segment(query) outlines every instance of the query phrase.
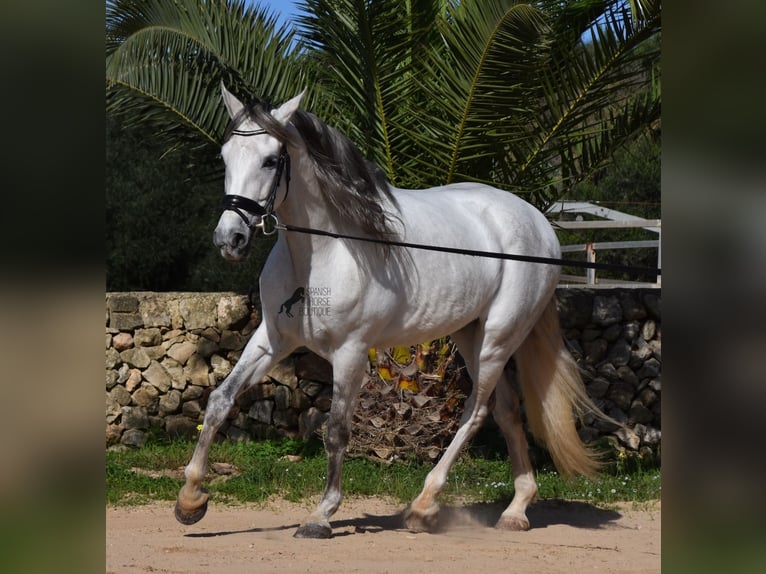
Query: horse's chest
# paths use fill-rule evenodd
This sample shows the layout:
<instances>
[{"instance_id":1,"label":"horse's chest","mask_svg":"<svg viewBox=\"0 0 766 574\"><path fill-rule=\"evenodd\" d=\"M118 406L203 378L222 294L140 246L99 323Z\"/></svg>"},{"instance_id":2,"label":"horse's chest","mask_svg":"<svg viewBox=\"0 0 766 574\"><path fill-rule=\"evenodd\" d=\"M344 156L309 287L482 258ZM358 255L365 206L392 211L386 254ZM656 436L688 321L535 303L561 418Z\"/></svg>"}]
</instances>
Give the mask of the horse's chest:
<instances>
[{"instance_id":1,"label":"horse's chest","mask_svg":"<svg viewBox=\"0 0 766 574\"><path fill-rule=\"evenodd\" d=\"M333 339L339 332L348 332L348 322L354 319L359 306L360 286L355 278L340 274L319 273L315 271L304 274L287 274L280 282L270 281L262 283L262 302L264 316L268 316L283 334L292 336L302 344L308 344L312 342L319 344Z\"/></svg>"}]
</instances>

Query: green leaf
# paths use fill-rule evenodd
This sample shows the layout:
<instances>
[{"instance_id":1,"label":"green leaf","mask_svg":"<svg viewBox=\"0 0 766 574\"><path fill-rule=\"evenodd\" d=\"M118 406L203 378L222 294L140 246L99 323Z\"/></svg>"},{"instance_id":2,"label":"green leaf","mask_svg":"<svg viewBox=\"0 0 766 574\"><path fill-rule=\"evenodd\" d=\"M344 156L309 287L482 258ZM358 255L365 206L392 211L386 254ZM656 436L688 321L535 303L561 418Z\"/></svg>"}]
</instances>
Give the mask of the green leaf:
<instances>
[{"instance_id":1,"label":"green leaf","mask_svg":"<svg viewBox=\"0 0 766 574\"><path fill-rule=\"evenodd\" d=\"M661 27L661 3L657 0L591 0L522 2L514 0L302 0L297 29L278 26L272 13L241 0L207 2L200 0L115 0L107 2L106 67L107 112L124 116L126 122L150 125L168 146L212 153L218 146L227 119L217 90L221 80L243 100L260 99L280 103L308 87L304 106L350 137L368 158L381 166L393 185L416 188L467 180L484 182L522 194L542 209L609 161L614 152L646 128L658 124L661 105L658 38Z\"/></svg>"},{"instance_id":2,"label":"green leaf","mask_svg":"<svg viewBox=\"0 0 766 574\"><path fill-rule=\"evenodd\" d=\"M106 95L108 112L121 115L133 123L155 126L159 138L164 138L170 146L186 146L193 149L219 145L228 118L222 105L219 89L221 80L242 98L282 101L303 90L303 79L296 62L297 56L292 46L293 32L277 26L275 17L264 9L250 6L242 0L207 2L199 0L114 0L107 3L106 28Z\"/></svg>"}]
</instances>

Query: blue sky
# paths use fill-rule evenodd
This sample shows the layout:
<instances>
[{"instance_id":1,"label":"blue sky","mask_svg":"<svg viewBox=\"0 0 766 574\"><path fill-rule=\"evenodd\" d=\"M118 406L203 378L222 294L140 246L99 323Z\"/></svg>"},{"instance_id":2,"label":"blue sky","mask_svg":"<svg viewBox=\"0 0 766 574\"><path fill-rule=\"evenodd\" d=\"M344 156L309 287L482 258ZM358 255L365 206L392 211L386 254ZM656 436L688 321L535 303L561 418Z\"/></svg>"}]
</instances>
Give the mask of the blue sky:
<instances>
[{"instance_id":1,"label":"blue sky","mask_svg":"<svg viewBox=\"0 0 766 574\"><path fill-rule=\"evenodd\" d=\"M290 23L292 19L298 12L295 0L249 0L249 4L259 5L262 7L266 7L278 17L281 23Z\"/></svg>"},{"instance_id":2,"label":"blue sky","mask_svg":"<svg viewBox=\"0 0 766 574\"><path fill-rule=\"evenodd\" d=\"M246 0L250 4L259 5L263 7L266 7L276 15L280 23L289 24L298 13L297 0ZM583 36L583 40L586 42L590 42L590 32L586 32Z\"/></svg>"}]
</instances>

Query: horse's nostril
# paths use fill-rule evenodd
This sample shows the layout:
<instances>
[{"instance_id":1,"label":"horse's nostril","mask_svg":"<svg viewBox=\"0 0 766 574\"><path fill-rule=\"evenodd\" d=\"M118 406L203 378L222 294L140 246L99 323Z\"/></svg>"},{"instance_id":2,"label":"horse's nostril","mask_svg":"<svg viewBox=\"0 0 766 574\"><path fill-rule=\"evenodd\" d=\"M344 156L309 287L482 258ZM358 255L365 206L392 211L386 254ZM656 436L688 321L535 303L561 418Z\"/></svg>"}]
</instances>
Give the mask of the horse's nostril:
<instances>
[{"instance_id":1,"label":"horse's nostril","mask_svg":"<svg viewBox=\"0 0 766 574\"><path fill-rule=\"evenodd\" d=\"M231 243L232 247L237 248L244 246L246 243L246 236L241 233L233 233Z\"/></svg>"}]
</instances>

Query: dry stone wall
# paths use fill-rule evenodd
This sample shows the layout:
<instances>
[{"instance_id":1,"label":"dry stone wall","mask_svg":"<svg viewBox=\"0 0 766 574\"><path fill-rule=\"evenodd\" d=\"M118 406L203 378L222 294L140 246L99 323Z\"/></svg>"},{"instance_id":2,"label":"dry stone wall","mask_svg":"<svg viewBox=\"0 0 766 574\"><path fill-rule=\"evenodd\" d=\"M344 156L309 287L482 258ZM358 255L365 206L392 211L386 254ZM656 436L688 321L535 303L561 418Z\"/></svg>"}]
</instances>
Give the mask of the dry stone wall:
<instances>
[{"instance_id":1,"label":"dry stone wall","mask_svg":"<svg viewBox=\"0 0 766 574\"><path fill-rule=\"evenodd\" d=\"M559 289L557 295L561 325L567 345L580 366L588 394L605 414L622 423L622 428L587 415L580 432L581 436L587 443L603 437L614 438L618 448L650 456L660 455L661 439L661 293L658 289L611 289L607 290Z\"/></svg>"},{"instance_id":2,"label":"dry stone wall","mask_svg":"<svg viewBox=\"0 0 766 574\"><path fill-rule=\"evenodd\" d=\"M260 319L245 296L233 293L159 293L139 292L106 294L106 443L141 447L149 436L195 436L202 421L209 394L232 370ZM561 289L557 293L562 326L568 345L582 369L588 393L605 413L625 425L620 428L589 416L579 431L586 442L609 436L620 449L657 455L661 441L661 337L660 290L609 290ZM331 403L332 370L328 363L307 350L299 350L238 398L219 434L233 440L285 436L310 437L326 421Z\"/></svg>"},{"instance_id":3,"label":"dry stone wall","mask_svg":"<svg viewBox=\"0 0 766 574\"><path fill-rule=\"evenodd\" d=\"M258 322L257 313L251 307L247 297L231 293L109 293L106 297L106 443L141 447L151 434L171 437L196 435L204 417L204 410L211 392L231 371ZM329 410L331 394L331 369L328 363L308 352L297 352L277 366L270 375L239 397L221 431L222 435L235 440L300 434L308 436L323 423Z\"/></svg>"}]
</instances>

